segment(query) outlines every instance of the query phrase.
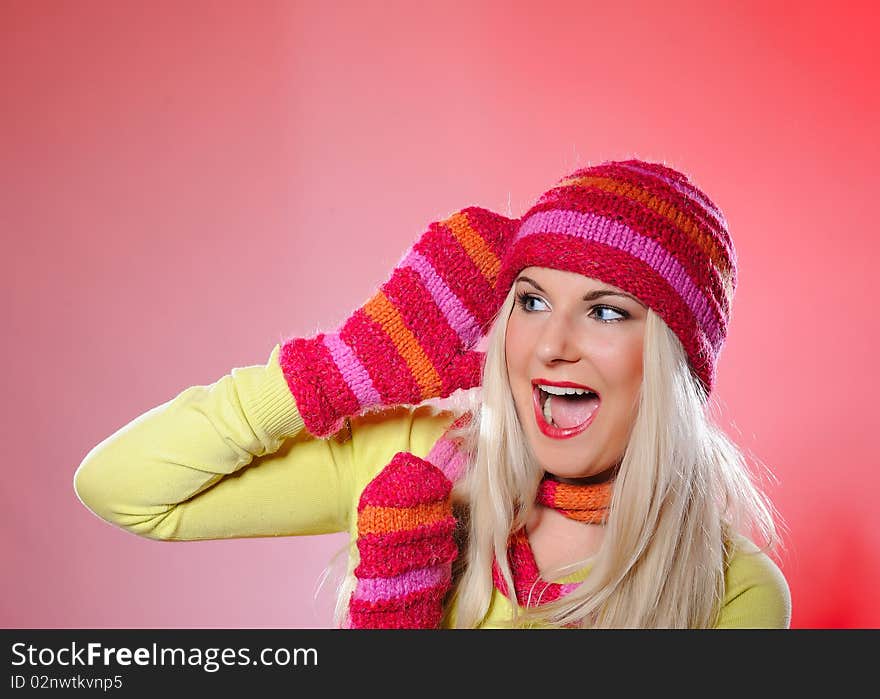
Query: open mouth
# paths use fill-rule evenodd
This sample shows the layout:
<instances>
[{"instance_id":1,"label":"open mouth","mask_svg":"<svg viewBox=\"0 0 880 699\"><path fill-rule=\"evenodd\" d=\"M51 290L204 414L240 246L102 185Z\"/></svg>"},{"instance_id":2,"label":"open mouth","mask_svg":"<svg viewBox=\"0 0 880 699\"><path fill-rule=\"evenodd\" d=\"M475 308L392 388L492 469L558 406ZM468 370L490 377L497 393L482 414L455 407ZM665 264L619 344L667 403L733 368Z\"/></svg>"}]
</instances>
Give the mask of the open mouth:
<instances>
[{"instance_id":1,"label":"open mouth","mask_svg":"<svg viewBox=\"0 0 880 699\"><path fill-rule=\"evenodd\" d=\"M533 401L536 420L540 429L545 435L555 438L565 438L574 436L585 430L592 422L598 410L601 401L599 395L587 387L561 386L536 382L533 386Z\"/></svg>"}]
</instances>

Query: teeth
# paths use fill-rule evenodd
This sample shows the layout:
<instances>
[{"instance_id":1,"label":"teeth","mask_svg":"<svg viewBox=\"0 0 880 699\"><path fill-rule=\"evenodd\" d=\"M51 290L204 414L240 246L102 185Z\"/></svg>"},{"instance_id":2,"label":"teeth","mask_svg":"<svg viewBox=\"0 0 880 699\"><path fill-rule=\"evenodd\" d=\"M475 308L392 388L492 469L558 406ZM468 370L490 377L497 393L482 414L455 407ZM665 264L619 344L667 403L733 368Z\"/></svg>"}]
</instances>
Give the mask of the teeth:
<instances>
[{"instance_id":1,"label":"teeth","mask_svg":"<svg viewBox=\"0 0 880 699\"><path fill-rule=\"evenodd\" d=\"M544 418L548 424L555 425L553 421L551 412L550 408L550 404L552 400L552 396L548 396L544 404L543 409Z\"/></svg>"},{"instance_id":2,"label":"teeth","mask_svg":"<svg viewBox=\"0 0 880 699\"><path fill-rule=\"evenodd\" d=\"M539 388L545 392L552 395L582 395L593 392L586 389L574 388L568 388L553 386L539 384Z\"/></svg>"}]
</instances>

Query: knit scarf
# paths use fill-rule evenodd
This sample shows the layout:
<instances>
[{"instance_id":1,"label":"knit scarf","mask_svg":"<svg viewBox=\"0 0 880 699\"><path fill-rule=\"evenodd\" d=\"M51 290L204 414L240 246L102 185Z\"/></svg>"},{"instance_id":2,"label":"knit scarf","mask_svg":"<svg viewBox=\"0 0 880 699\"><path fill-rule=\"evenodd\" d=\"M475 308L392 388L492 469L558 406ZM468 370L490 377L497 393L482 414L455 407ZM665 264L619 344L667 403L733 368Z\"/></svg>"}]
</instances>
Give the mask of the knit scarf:
<instances>
[{"instance_id":1,"label":"knit scarf","mask_svg":"<svg viewBox=\"0 0 880 699\"><path fill-rule=\"evenodd\" d=\"M442 619L444 598L450 589L452 564L458 554L454 533L457 523L452 511L450 496L453 483L463 474L467 461L460 438L449 437L450 432L468 424L473 414L465 413L453 422L424 459L407 452L398 452L361 493L357 513L357 545L361 559L355 570L356 584L350 600L348 627L353 628L438 628ZM545 476L540 485L536 501L580 522L601 523L605 521L612 491L612 482L581 485L564 484ZM514 584L516 601L520 606L535 606L556 600L577 587L579 583L555 583L542 580L525 531L521 529L510 535L507 553ZM502 594L511 598L496 560L493 564L493 583Z\"/></svg>"},{"instance_id":2,"label":"knit scarf","mask_svg":"<svg viewBox=\"0 0 880 699\"><path fill-rule=\"evenodd\" d=\"M589 524L603 524L606 520L612 493L612 481L599 483L574 485L562 483L545 476L539 486L536 502L559 512L570 519ZM548 582L542 579L525 529L521 529L512 533L508 541L507 555L513 579L517 603L522 607L532 607L557 600L577 587L580 583L560 583ZM510 595L496 560L493 564L493 581L497 589L510 599Z\"/></svg>"}]
</instances>

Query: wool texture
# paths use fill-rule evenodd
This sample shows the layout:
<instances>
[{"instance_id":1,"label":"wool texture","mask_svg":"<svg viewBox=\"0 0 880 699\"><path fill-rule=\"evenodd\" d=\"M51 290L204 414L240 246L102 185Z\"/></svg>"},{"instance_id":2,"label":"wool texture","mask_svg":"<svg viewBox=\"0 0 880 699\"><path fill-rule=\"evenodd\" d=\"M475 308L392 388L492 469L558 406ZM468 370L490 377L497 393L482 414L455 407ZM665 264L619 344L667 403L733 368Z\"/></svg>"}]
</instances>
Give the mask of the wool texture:
<instances>
[{"instance_id":1,"label":"wool texture","mask_svg":"<svg viewBox=\"0 0 880 699\"><path fill-rule=\"evenodd\" d=\"M601 482L576 484L563 483L546 476L540 483L536 499L537 503L553 509L567 517L586 524L604 524L609 516L613 487L613 479ZM526 531L521 528L509 537L507 554L513 580L516 602L522 607L532 607L555 601L575 589L580 583L561 583L549 582L542 579ZM513 600L496 560L493 564L493 581L497 589Z\"/></svg>"},{"instance_id":2,"label":"wool texture","mask_svg":"<svg viewBox=\"0 0 880 699\"><path fill-rule=\"evenodd\" d=\"M454 537L456 523L450 500L452 484L462 476L468 462L461 438L452 438L449 433L469 424L473 416L467 412L453 422L424 460L407 452L397 452L389 464L365 488L359 499L356 543L361 559L355 570L356 585L349 604L348 628L437 628L442 620L444 601L452 585L452 565L459 552ZM582 523L603 524L609 513L613 481L590 484L567 484L545 477L539 485L536 501ZM577 587L578 583L555 583L542 580L525 531L519 530L510 536L507 553L514 584L515 599L522 606L534 606L556 600ZM493 581L498 590L512 599L496 560L493 564Z\"/></svg>"},{"instance_id":3,"label":"wool texture","mask_svg":"<svg viewBox=\"0 0 880 699\"><path fill-rule=\"evenodd\" d=\"M686 175L663 164L635 160L611 161L577 170L557 182L522 217L517 234L503 256L495 303L500 304L519 272L532 265L583 274L631 293L657 313L681 340L693 371L708 397L715 383L717 360L726 336L737 282L736 254L723 213Z\"/></svg>"},{"instance_id":4,"label":"wool texture","mask_svg":"<svg viewBox=\"0 0 880 699\"><path fill-rule=\"evenodd\" d=\"M591 524L604 524L607 518L612 493L613 481L609 480L596 483L574 484L560 482L551 478L544 478L540 484L536 500L539 504L555 509L571 519Z\"/></svg>"},{"instance_id":5,"label":"wool texture","mask_svg":"<svg viewBox=\"0 0 880 699\"><path fill-rule=\"evenodd\" d=\"M437 628L442 617L444 599L450 588L452 564L459 552L454 539L455 520L450 499L452 484L462 475L467 462L460 438L453 438L450 433L470 423L473 414L467 412L454 421L424 459L407 452L397 452L389 464L369 483L360 496L357 514L357 547L361 560L355 569L356 585L349 604L349 628Z\"/></svg>"},{"instance_id":6,"label":"wool texture","mask_svg":"<svg viewBox=\"0 0 880 699\"><path fill-rule=\"evenodd\" d=\"M561 583L549 582L542 579L525 530L519 530L510 536L507 553L513 579L516 602L522 607L533 607L555 601L578 587L579 583ZM509 598L513 599L503 578L498 563L493 561L493 583L500 592Z\"/></svg>"},{"instance_id":7,"label":"wool texture","mask_svg":"<svg viewBox=\"0 0 880 699\"><path fill-rule=\"evenodd\" d=\"M737 281L736 253L723 212L683 173L659 163L630 159L581 168L559 180L519 219L510 219L473 206L431 225L406 254L376 294L346 320L338 331L285 341L278 359L309 433L323 438L339 431L349 417L383 406L420 403L481 384L483 355L474 350L495 317L519 272L532 265L582 274L631 293L661 317L682 342L693 374L707 399L715 382L717 361L727 333ZM352 628L434 628L441 622L444 598L451 586L451 566L458 553L454 539L456 523L450 503L451 487L468 463L459 443L443 435L425 459L400 451L363 491L357 511L357 546L360 556L348 622ZM497 588L526 607L555 600L577 586L542 582L524 531L511 532L507 553L516 590L507 591L496 561L493 576ZM588 524L607 520L611 483L570 488L545 479L538 494L538 502ZM454 425L467 424L471 416L465 413Z\"/></svg>"},{"instance_id":8,"label":"wool texture","mask_svg":"<svg viewBox=\"0 0 880 699\"><path fill-rule=\"evenodd\" d=\"M324 438L340 430L346 418L380 407L402 404L418 404L431 398L446 398L458 389L467 389L480 384L483 355L473 349L487 330L495 313L494 296L501 256L518 228L518 222L477 207L469 207L429 226L398 263L390 277L370 299L347 318L338 330L304 338L288 338L282 345L278 360L308 432Z\"/></svg>"}]
</instances>

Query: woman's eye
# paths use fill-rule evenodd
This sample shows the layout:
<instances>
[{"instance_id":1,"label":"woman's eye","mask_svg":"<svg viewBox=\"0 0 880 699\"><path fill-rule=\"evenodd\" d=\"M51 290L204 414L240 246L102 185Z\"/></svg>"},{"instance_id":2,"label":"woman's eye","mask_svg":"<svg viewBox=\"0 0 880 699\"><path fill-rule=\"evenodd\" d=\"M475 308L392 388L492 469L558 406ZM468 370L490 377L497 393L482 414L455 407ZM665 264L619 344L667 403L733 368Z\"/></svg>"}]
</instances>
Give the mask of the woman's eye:
<instances>
[{"instance_id":1,"label":"woman's eye","mask_svg":"<svg viewBox=\"0 0 880 699\"><path fill-rule=\"evenodd\" d=\"M531 312L539 309L534 307L531 303L535 302L543 304L543 302L539 297L526 293L521 293L517 295L517 303L521 308L527 312Z\"/></svg>"},{"instance_id":2,"label":"woman's eye","mask_svg":"<svg viewBox=\"0 0 880 699\"><path fill-rule=\"evenodd\" d=\"M603 322L612 322L622 320L626 318L628 314L627 313L608 306L597 306L592 309L592 313L598 314L598 319Z\"/></svg>"}]
</instances>

